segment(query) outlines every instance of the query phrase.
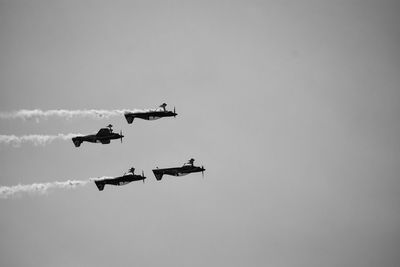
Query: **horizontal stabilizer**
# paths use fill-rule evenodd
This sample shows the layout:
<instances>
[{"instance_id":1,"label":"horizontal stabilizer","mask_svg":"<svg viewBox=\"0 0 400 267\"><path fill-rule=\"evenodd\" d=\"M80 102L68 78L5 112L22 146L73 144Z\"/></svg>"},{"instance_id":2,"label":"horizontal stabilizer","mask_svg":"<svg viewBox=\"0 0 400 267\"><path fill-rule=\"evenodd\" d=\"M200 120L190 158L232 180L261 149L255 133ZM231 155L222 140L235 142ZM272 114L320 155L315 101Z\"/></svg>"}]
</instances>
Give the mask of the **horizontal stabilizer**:
<instances>
[{"instance_id":1,"label":"horizontal stabilizer","mask_svg":"<svg viewBox=\"0 0 400 267\"><path fill-rule=\"evenodd\" d=\"M101 181L95 181L96 186L98 187L99 191L103 191L104 187L105 187L105 183Z\"/></svg>"}]
</instances>

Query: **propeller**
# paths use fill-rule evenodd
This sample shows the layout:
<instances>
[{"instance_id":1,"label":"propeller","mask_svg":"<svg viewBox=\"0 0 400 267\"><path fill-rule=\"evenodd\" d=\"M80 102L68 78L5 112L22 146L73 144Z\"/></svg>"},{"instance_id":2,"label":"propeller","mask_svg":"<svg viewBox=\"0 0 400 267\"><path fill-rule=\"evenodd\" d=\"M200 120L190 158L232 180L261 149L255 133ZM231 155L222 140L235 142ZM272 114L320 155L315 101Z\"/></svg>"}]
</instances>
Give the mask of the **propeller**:
<instances>
[{"instance_id":1,"label":"propeller","mask_svg":"<svg viewBox=\"0 0 400 267\"><path fill-rule=\"evenodd\" d=\"M123 139L122 131L121 129L120 132L120 139L122 144L122 137Z\"/></svg>"},{"instance_id":2,"label":"propeller","mask_svg":"<svg viewBox=\"0 0 400 267\"><path fill-rule=\"evenodd\" d=\"M205 170L203 166L203 164L201 168L202 168L202 177L204 180L204 170Z\"/></svg>"},{"instance_id":3,"label":"propeller","mask_svg":"<svg viewBox=\"0 0 400 267\"><path fill-rule=\"evenodd\" d=\"M174 118L176 117L176 111L174 106L174 115L175 113Z\"/></svg>"},{"instance_id":4,"label":"propeller","mask_svg":"<svg viewBox=\"0 0 400 267\"><path fill-rule=\"evenodd\" d=\"M143 179L142 180L144 184L145 182L145 181L144 177L145 179L144 172L142 169L142 175Z\"/></svg>"}]
</instances>

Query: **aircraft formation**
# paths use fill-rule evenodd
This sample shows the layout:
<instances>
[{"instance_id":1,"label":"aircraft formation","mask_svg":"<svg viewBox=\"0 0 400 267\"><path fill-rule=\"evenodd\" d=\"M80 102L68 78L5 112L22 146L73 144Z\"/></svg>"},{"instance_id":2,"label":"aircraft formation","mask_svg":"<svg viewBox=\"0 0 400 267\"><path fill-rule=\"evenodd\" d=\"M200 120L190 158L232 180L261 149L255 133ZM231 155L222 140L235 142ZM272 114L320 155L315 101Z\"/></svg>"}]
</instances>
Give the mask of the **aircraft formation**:
<instances>
[{"instance_id":1,"label":"aircraft formation","mask_svg":"<svg viewBox=\"0 0 400 267\"><path fill-rule=\"evenodd\" d=\"M121 131L118 133L114 133L111 124L106 127L100 129L97 133L83 136L76 136L72 138L73 144L78 148L83 142L107 144L110 144L111 140L115 140L120 139L121 143L124 136ZM194 159L192 158L181 167L159 168L157 167L152 170L156 180L160 181L164 175L179 176L183 176L191 173L202 172L203 177L204 175L205 167L194 166ZM155 120L166 117L175 117L178 115L175 110L171 111L166 110L167 103L162 103L157 110L152 110L136 112L125 112L124 115L129 125L132 124L135 118L147 120ZM94 181L99 191L103 191L106 185L122 186L135 181L145 181L146 178L143 171L141 175L134 174L135 168L131 167L128 171L121 176L113 178L101 179Z\"/></svg>"}]
</instances>

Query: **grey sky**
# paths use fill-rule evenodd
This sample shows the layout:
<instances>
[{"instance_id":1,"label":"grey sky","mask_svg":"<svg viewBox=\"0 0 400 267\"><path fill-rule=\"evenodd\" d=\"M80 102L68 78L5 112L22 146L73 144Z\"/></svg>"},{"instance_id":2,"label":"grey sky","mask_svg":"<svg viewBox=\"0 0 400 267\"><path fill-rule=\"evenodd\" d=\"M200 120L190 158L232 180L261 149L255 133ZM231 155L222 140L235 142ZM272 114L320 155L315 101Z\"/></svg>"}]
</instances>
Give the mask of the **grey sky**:
<instances>
[{"instance_id":1,"label":"grey sky","mask_svg":"<svg viewBox=\"0 0 400 267\"><path fill-rule=\"evenodd\" d=\"M400 133L400 52L399 4L395 1L50 1L2 1L0 5L0 111L24 109L118 109L153 108L164 102L177 108L178 118L153 121L136 121L129 126L123 117L102 120L82 119L63 120L52 118L44 121L0 120L1 135L48 134L79 132L89 134L110 123L126 136L122 145L117 142L106 145L84 144L77 150L71 142L56 142L44 147L25 145L17 149L9 146L0 146L0 186L120 175L133 165L139 172L143 169L148 178L145 184L133 183L123 187L106 187L105 191L98 192L95 184L69 191L55 190L45 196L28 196L0 201L0 266L297 266L399 266L400 229L400 146L398 140ZM204 180L198 175L164 179L159 183L150 172L152 168L178 165L192 157L207 169Z\"/></svg>"}]
</instances>

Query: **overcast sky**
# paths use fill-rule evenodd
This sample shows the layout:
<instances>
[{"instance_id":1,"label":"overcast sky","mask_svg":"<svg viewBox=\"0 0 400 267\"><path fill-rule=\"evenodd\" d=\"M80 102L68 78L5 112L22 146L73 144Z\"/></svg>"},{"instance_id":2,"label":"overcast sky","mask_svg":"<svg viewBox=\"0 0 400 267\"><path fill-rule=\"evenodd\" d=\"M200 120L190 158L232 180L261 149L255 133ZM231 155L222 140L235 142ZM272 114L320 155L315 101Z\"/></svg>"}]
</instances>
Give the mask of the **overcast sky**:
<instances>
[{"instance_id":1,"label":"overcast sky","mask_svg":"<svg viewBox=\"0 0 400 267\"><path fill-rule=\"evenodd\" d=\"M154 108L166 101L170 109L176 106L178 117L152 121L136 120L129 126L123 117L107 119L51 119L43 121L0 120L0 134L52 134L77 132L90 134L111 123L116 131L122 130L125 136L123 145L117 141L107 145L84 143L76 149L71 141L56 141L42 148L26 144L18 148L1 145L0 150L0 186L120 175L132 165L148 177L145 184L139 182L120 187L108 186L100 193L94 184L72 190L53 190L45 196L29 195L0 200L0 266L211 266L327 266L400 267L400 141L400 52L400 4L396 1L50 1L10 1L0 0L0 112L27 109L86 109ZM207 169L203 180L200 173L182 177L165 176L162 181L156 181L151 171L154 167L179 166L192 157Z\"/></svg>"}]
</instances>

